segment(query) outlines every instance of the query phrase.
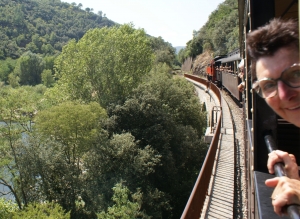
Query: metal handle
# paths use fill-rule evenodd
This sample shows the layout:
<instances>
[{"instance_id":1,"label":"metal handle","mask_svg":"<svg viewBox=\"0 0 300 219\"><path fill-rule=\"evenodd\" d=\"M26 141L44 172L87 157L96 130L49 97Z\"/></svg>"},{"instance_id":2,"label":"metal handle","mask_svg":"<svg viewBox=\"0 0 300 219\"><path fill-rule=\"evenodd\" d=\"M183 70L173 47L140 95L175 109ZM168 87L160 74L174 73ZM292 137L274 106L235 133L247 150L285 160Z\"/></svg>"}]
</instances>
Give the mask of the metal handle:
<instances>
[{"instance_id":1,"label":"metal handle","mask_svg":"<svg viewBox=\"0 0 300 219\"><path fill-rule=\"evenodd\" d=\"M269 134L264 137L267 148L269 153L273 152L272 151L277 149L276 143L275 142L272 136ZM282 163L278 163L274 164L274 169L275 175L279 177L286 176L286 174L284 168L284 164Z\"/></svg>"},{"instance_id":2,"label":"metal handle","mask_svg":"<svg viewBox=\"0 0 300 219\"><path fill-rule=\"evenodd\" d=\"M300 219L300 206L295 204L293 205L289 205L287 206L287 210L288 216L292 219ZM264 136L265 142L269 153L273 152L272 151L277 149L277 147L275 142L271 134L268 134ZM286 174L284 168L284 164L282 163L276 163L274 166L274 171L276 176L279 177L286 176Z\"/></svg>"}]
</instances>

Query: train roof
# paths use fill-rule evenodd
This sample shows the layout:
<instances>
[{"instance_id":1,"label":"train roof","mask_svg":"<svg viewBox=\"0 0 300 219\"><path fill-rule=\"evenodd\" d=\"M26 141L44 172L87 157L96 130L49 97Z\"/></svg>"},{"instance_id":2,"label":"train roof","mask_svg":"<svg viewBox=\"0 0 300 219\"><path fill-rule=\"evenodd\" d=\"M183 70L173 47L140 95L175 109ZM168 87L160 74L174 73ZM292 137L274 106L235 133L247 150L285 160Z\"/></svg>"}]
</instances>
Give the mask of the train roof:
<instances>
[{"instance_id":1,"label":"train roof","mask_svg":"<svg viewBox=\"0 0 300 219\"><path fill-rule=\"evenodd\" d=\"M214 56L214 61L217 61L221 59L226 57L226 55L219 55L215 57Z\"/></svg>"},{"instance_id":2,"label":"train roof","mask_svg":"<svg viewBox=\"0 0 300 219\"><path fill-rule=\"evenodd\" d=\"M231 56L226 57L218 60L217 62L225 63L237 60L241 60L240 54L238 53L236 54L235 54Z\"/></svg>"}]
</instances>

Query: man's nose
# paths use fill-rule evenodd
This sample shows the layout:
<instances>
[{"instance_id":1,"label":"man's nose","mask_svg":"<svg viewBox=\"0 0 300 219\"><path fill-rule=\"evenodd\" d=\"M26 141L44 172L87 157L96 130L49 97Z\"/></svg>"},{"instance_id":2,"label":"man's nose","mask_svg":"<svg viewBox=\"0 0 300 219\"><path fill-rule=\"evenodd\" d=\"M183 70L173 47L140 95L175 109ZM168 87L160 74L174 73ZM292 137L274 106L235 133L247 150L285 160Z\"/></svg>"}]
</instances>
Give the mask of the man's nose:
<instances>
[{"instance_id":1,"label":"man's nose","mask_svg":"<svg viewBox=\"0 0 300 219\"><path fill-rule=\"evenodd\" d=\"M289 100L296 96L297 95L297 91L291 88L283 82L280 79L277 83L278 89L277 87L278 91L278 95L280 99L285 100Z\"/></svg>"}]
</instances>

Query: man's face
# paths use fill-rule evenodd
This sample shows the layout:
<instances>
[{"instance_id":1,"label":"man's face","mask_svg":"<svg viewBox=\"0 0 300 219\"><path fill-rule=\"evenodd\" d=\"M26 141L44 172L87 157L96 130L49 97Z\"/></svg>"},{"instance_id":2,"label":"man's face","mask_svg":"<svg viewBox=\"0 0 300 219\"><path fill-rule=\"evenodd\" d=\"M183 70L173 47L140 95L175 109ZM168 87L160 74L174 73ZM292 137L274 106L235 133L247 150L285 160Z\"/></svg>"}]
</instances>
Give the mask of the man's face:
<instances>
[{"instance_id":1,"label":"man's face","mask_svg":"<svg viewBox=\"0 0 300 219\"><path fill-rule=\"evenodd\" d=\"M280 116L284 119L300 127L300 88L291 88L281 81L279 80L277 84L277 94L273 97L265 99L268 105ZM298 49L294 49L290 47L282 48L279 50L272 56L263 57L259 59L256 64L256 72L258 80L266 77L267 78L277 79L280 78L281 74L285 69L289 67L295 63L299 63L299 53Z\"/></svg>"}]
</instances>

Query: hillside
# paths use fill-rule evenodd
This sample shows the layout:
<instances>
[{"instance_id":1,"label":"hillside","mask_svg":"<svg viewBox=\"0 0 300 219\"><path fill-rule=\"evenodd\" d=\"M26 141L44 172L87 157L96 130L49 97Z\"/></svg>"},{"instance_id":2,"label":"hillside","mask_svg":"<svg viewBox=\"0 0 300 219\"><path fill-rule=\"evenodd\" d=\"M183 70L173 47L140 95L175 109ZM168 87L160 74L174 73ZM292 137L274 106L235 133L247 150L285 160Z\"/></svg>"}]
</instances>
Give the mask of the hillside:
<instances>
[{"instance_id":1,"label":"hillside","mask_svg":"<svg viewBox=\"0 0 300 219\"><path fill-rule=\"evenodd\" d=\"M99 10L96 15L91 8L86 8L82 11L82 4L71 3L71 4L55 0L0 0L0 36L1 40L0 45L0 83L8 84L14 87L21 85L36 85L43 81L46 86L51 86L55 82L53 76L55 71L54 66L54 60L62 51L63 46L73 39L79 41L89 30L97 28L117 26L122 26L110 20ZM172 68L175 58L175 50L170 43L166 42L160 37L157 38L147 35L149 39L152 49L156 56L155 63L163 62ZM44 74L44 80L42 80L41 75L44 70L48 70ZM27 67L19 67L23 65Z\"/></svg>"},{"instance_id":2,"label":"hillside","mask_svg":"<svg viewBox=\"0 0 300 219\"><path fill-rule=\"evenodd\" d=\"M0 0L0 36L1 40L0 45L0 59L4 60L9 57L15 59L19 57L25 52L29 50L34 53L53 55L59 52L66 43L71 39L80 39L89 29L98 27L111 26L116 24L104 16L102 16L102 12L93 13L92 9L86 8L85 10L81 9L82 4L75 5L76 3L70 4L62 2L58 0Z\"/></svg>"},{"instance_id":3,"label":"hillside","mask_svg":"<svg viewBox=\"0 0 300 219\"><path fill-rule=\"evenodd\" d=\"M211 13L208 20L205 25L201 27L197 32L196 30L193 38L187 44L186 48L180 51L178 55L178 59L182 64L190 56L194 60L199 58L196 57L206 51L211 51L213 56L226 54L231 51L239 47L238 38L238 27L239 23L238 16L238 12L236 9L238 6L238 2L234 0L226 0L220 4L216 10Z\"/></svg>"}]
</instances>

